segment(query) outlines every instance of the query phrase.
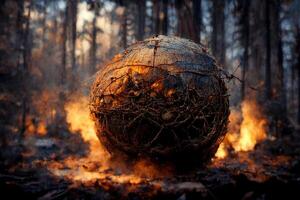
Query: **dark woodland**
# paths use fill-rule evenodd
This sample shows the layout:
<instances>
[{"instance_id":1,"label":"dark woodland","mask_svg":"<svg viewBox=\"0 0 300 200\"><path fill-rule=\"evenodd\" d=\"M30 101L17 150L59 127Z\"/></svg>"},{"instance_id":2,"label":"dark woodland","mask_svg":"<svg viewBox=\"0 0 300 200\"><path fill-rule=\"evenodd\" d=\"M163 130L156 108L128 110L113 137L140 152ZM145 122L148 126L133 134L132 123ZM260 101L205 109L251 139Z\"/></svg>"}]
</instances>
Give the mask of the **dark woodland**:
<instances>
[{"instance_id":1,"label":"dark woodland","mask_svg":"<svg viewBox=\"0 0 300 200\"><path fill-rule=\"evenodd\" d=\"M246 200L300 199L300 0L0 0L0 185L1 199L152 199L241 199ZM137 74L129 75L131 68L126 71L127 79L122 79L124 85L114 88L110 95L116 98L121 86L133 85L125 90L135 99L145 93L156 100L154 109L147 104L148 98L134 105L115 109L114 116L103 112L102 101L108 105L121 104L119 100L102 98L102 91L107 81L111 81L107 87L114 84L117 73L106 69L119 69L117 62L122 61L121 67L133 66L140 59L144 60L153 55L147 53L147 47L154 51L153 68L166 61L185 59L197 63L199 59L180 56L189 51L197 51L205 59L213 63L211 68L196 68L195 76L204 70L218 70L209 72L218 79L222 93L217 103L212 97L217 83L212 84L200 83L208 89L203 94L196 90L178 94L183 100L175 109L165 103L181 87L178 80L182 75L173 75L176 83L165 93L166 99L158 96L162 89L159 82L145 83L136 90L135 77L149 71L144 66L136 68ZM213 147L201 147L201 156L190 155L186 149L190 148L194 136L200 128L202 133L217 133ZM117 140L107 141L111 137L102 135L105 123L110 122L111 130L122 132L122 136L116 136ZM144 154L123 143L135 144L144 140ZM159 76L169 80L171 75L151 69L151 78ZM164 59L161 49L166 47L175 52L173 57ZM130 155L114 156L112 151L124 147ZM206 116L220 107L217 120ZM158 138L173 134L166 145ZM196 120L203 120L212 126L199 127ZM170 157L165 147L176 148ZM139 116L127 119L124 112ZM198 92L207 99L193 97ZM187 101L193 105L184 110ZM185 170L177 171L178 166L184 166ZM142 140L137 133L144 133ZM152 130L155 137L149 139ZM163 160L172 159L172 164ZM204 135L202 140L207 139L209 135ZM178 112L177 118L171 115ZM188 159L195 160L192 165ZM183 62L181 66L189 65ZM152 125L146 124L151 120Z\"/></svg>"}]
</instances>

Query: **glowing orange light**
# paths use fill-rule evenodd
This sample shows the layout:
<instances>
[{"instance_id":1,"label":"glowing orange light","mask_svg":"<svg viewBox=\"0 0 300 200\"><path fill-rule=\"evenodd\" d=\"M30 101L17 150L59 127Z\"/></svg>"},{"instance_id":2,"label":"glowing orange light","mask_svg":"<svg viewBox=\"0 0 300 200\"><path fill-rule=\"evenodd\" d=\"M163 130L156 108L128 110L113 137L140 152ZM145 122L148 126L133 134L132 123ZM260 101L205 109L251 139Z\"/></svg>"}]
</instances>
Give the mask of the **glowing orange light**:
<instances>
[{"instance_id":1,"label":"glowing orange light","mask_svg":"<svg viewBox=\"0 0 300 200\"><path fill-rule=\"evenodd\" d=\"M242 108L240 113L236 111L232 111L229 118L230 122L229 126L229 130L223 142L220 146L215 156L218 158L225 158L227 154L227 148L225 147L231 146L236 152L243 151L250 151L254 149L257 143L262 141L267 138L266 130L267 120L261 112L261 110L258 105L256 101L252 100L245 100L242 104ZM242 122L240 125L239 120L242 117Z\"/></svg>"}]
</instances>

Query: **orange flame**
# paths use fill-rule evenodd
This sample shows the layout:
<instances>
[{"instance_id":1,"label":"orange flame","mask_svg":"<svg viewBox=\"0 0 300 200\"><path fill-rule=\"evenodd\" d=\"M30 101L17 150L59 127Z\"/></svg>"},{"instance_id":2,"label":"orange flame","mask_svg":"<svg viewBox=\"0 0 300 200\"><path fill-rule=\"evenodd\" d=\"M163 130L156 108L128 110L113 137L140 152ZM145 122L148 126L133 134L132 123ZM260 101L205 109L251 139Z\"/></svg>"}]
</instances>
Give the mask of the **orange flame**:
<instances>
[{"instance_id":1,"label":"orange flame","mask_svg":"<svg viewBox=\"0 0 300 200\"><path fill-rule=\"evenodd\" d=\"M224 143L221 143L215 155L215 157L220 158L225 158L227 155L228 154Z\"/></svg>"},{"instance_id":2,"label":"orange flame","mask_svg":"<svg viewBox=\"0 0 300 200\"><path fill-rule=\"evenodd\" d=\"M29 117L26 120L26 128L27 126L26 134L31 134L31 135L35 134L38 135L43 136L47 134L46 122L42 121L36 122Z\"/></svg>"},{"instance_id":3,"label":"orange flame","mask_svg":"<svg viewBox=\"0 0 300 200\"><path fill-rule=\"evenodd\" d=\"M128 170L126 163L114 162L110 162L110 156L104 149L99 141L94 128L94 123L90 117L90 114L88 106L88 98L81 96L82 97L77 97L75 101L71 101L65 105L67 123L69 123L70 129L75 134L80 133L84 141L90 143L90 152L87 156L82 158L74 157L68 157L62 162L51 161L50 163L46 163L51 172L55 175L64 177L74 181L89 182L95 180L103 180L108 179L120 183L125 183L137 184L141 182L146 178L151 177L156 177L163 173L167 174L166 170L162 172L156 168L153 164L142 160L133 165L132 171Z\"/></svg>"},{"instance_id":4,"label":"orange flame","mask_svg":"<svg viewBox=\"0 0 300 200\"><path fill-rule=\"evenodd\" d=\"M236 152L243 151L250 151L254 149L256 144L262 141L267 138L266 129L267 121L265 117L261 112L261 110L256 101L252 100L245 100L242 104L241 113L235 110L232 110L229 119L230 123L229 124L229 130L223 142L220 146L215 156L218 158L225 158L228 153L227 151L228 147L232 147ZM242 121L240 125L241 119Z\"/></svg>"},{"instance_id":5,"label":"orange flame","mask_svg":"<svg viewBox=\"0 0 300 200\"><path fill-rule=\"evenodd\" d=\"M109 157L108 153L107 153L101 145L96 134L94 127L94 123L91 118L89 113L88 102L88 98L86 97L79 97L74 101L69 102L65 105L66 115L66 119L70 126L70 130L73 132L79 132L81 135L84 141L89 143L90 145L90 150L89 159L94 161L98 161L101 160L102 162L106 162Z\"/></svg>"}]
</instances>

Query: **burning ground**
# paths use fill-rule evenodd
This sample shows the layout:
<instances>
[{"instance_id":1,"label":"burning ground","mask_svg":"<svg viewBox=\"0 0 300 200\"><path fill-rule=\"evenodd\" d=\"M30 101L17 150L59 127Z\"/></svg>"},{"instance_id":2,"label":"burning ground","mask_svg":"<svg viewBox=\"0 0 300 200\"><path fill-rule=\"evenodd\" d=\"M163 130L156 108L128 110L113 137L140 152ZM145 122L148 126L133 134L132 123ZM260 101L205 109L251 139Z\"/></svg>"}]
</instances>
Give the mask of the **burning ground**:
<instances>
[{"instance_id":1,"label":"burning ground","mask_svg":"<svg viewBox=\"0 0 300 200\"><path fill-rule=\"evenodd\" d=\"M300 199L300 127L300 0L266 1L257 0L247 1L141 0L137 1L87 0L5 0L0 2L0 185L1 199L200 199ZM102 98L101 94L93 92L104 108L112 108L128 96L141 101L123 106L137 113L144 107L147 97L139 98L144 93L154 99L156 121L156 127L142 123L130 124L140 117L120 117L120 109L116 110L114 119L102 126L103 121L98 120L97 132L100 137L108 129L110 125L122 130L123 138L136 139L127 129L126 122L134 132L146 137L145 144L137 138L134 144L158 145L175 149L176 144L191 144L191 135L200 136L195 130L202 132L196 146L208 135L218 138L216 145L197 154L182 153L183 158L198 155L193 161L200 161L203 155L208 162L222 140L218 151L206 167L193 169L185 173L175 173L174 166L153 164L137 151L140 160L133 162L125 158L114 160L106 149L111 151L118 148L109 148L122 141L114 140L107 146L104 138L102 147L96 135L88 108L99 103L88 105L87 89L82 85L89 85L96 72L107 66L109 61L113 61L114 73L103 73L98 80L100 90L104 79L108 86L110 98ZM215 120L208 119L212 126L198 126L199 119L206 123L206 111L202 113L202 107L210 113L219 116L221 128ZM184 123L176 135L178 126L174 126L171 131L165 129L163 120L172 122L172 117L176 117L175 122ZM206 75L217 75L222 72L221 80L211 82ZM227 96L231 106L230 122L225 136L229 105ZM173 133L172 139L162 137L166 143L159 143L158 137ZM221 94L218 86L226 80L230 82L223 89ZM198 87L203 88L204 99L199 100ZM174 98L182 101L170 101L168 107L165 100ZM171 39L176 35L191 40ZM183 102L187 102L185 109L177 109ZM225 111L215 110L223 104ZM179 153L175 150L174 157L179 160ZM190 167L186 161L177 163ZM96 113L101 114L102 109L95 109ZM168 84L163 87L162 77ZM208 130L219 134L206 134ZM125 48L124 54L116 54ZM217 96L208 94L215 91ZM141 80L141 84L136 84L136 80ZM180 89L188 89L187 94ZM134 42L144 40L149 42ZM215 57L213 62L210 55ZM221 68L216 70L214 65ZM151 40L145 39L154 36ZM111 60L114 54L116 59Z\"/></svg>"},{"instance_id":2,"label":"burning ground","mask_svg":"<svg viewBox=\"0 0 300 200\"><path fill-rule=\"evenodd\" d=\"M268 128L268 119L264 114L258 103L252 100L247 100L243 102L240 108L231 108L230 121L227 135L209 166L203 169L197 169L187 174L174 174L171 166L156 166L145 159L133 164L125 161L111 161L110 156L101 145L95 133L92 121L89 114L87 97L78 94L69 99L63 108L66 114L66 122L58 122L57 106L51 110L51 105L57 105L49 100L53 94L50 92L40 97L35 106L38 111L44 113L42 109L48 103L49 112L47 117L37 119L28 118L26 135L23 141L22 148L12 143L10 151L21 151L21 156L10 162L8 158L0 175L2 192L13 197L25 196L30 198L51 199L60 199L64 198L83 199L97 198L106 199L144 199L153 198L159 199L163 198L170 199L222 199L226 198L237 199L279 199L283 198L296 199L298 194L297 190L300 186L299 172L300 166L300 156L299 134L291 130L288 134L279 136L272 133Z\"/></svg>"}]
</instances>

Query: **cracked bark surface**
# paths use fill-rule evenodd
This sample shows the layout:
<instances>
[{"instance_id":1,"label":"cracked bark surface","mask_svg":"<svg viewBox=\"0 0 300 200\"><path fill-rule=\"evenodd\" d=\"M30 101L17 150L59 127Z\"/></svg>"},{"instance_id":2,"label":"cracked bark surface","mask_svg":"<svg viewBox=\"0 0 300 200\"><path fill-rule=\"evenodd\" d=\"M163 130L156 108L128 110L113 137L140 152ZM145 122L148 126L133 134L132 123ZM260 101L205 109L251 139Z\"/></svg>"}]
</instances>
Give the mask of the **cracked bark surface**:
<instances>
[{"instance_id":1,"label":"cracked bark surface","mask_svg":"<svg viewBox=\"0 0 300 200\"><path fill-rule=\"evenodd\" d=\"M135 43L122 53L115 56L112 61L99 71L91 91L90 108L93 118L96 123L98 137L111 154L124 154L133 159L141 157L149 158L160 163L170 162L178 165L184 161L200 164L205 164L215 153L226 132L229 110L227 89L221 72L215 62L214 58L210 56L204 46L196 44L189 40L176 37L168 37L160 35Z\"/></svg>"}]
</instances>

